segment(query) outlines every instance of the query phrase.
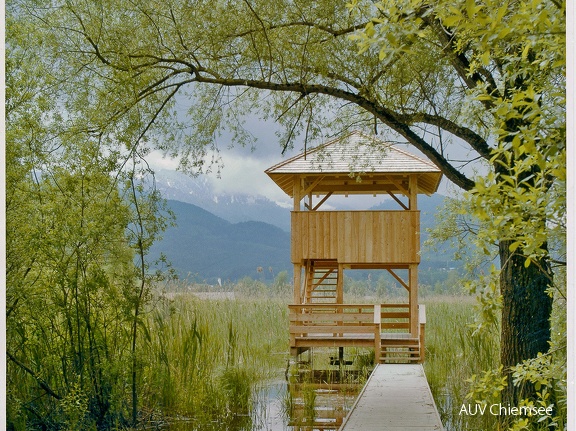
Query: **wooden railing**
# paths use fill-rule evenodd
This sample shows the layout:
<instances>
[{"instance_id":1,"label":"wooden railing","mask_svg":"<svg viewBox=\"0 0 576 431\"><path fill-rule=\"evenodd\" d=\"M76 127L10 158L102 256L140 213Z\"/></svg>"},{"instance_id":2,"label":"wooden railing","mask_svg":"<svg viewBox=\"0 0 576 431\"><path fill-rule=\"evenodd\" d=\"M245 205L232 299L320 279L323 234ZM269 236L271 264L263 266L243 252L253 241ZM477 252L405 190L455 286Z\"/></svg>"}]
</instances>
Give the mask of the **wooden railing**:
<instances>
[{"instance_id":1,"label":"wooden railing","mask_svg":"<svg viewBox=\"0 0 576 431\"><path fill-rule=\"evenodd\" d=\"M409 304L403 304L381 304L381 328L383 332L410 332L410 321Z\"/></svg>"},{"instance_id":2,"label":"wooden railing","mask_svg":"<svg viewBox=\"0 0 576 431\"><path fill-rule=\"evenodd\" d=\"M371 304L348 304L344 305L338 304L330 304L314 303L316 304L293 305L289 305L290 315L290 333L305 336L309 334L320 333L336 333L340 334L347 333L373 333L374 325L380 329L380 322L375 316L375 306Z\"/></svg>"},{"instance_id":3,"label":"wooden railing","mask_svg":"<svg viewBox=\"0 0 576 431\"><path fill-rule=\"evenodd\" d=\"M401 264L420 263L419 211L292 211L292 246L291 259L294 264L307 259L333 259L343 263L369 263Z\"/></svg>"},{"instance_id":4,"label":"wooden railing","mask_svg":"<svg viewBox=\"0 0 576 431\"><path fill-rule=\"evenodd\" d=\"M380 351L381 338L400 336L415 338L409 335L410 323L409 304L301 304L299 305L289 305L290 335L290 344L291 348L304 347L326 346L331 342L337 346L357 346L374 347L375 351ZM420 361L424 361L425 306L420 304L418 315L418 332L416 336L419 340L420 350Z\"/></svg>"},{"instance_id":5,"label":"wooden railing","mask_svg":"<svg viewBox=\"0 0 576 431\"><path fill-rule=\"evenodd\" d=\"M419 316L419 332L420 354L420 363L424 362L425 358L425 336L426 314L425 304L419 304L418 312Z\"/></svg>"}]
</instances>

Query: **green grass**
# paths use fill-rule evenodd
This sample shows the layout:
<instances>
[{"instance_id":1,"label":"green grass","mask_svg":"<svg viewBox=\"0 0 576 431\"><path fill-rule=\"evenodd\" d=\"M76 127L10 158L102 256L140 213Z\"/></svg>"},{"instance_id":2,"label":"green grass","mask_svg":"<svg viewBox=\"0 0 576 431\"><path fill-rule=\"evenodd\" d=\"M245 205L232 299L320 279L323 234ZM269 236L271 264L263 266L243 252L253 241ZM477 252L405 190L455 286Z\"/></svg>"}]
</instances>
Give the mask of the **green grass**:
<instances>
[{"instance_id":1,"label":"green grass","mask_svg":"<svg viewBox=\"0 0 576 431\"><path fill-rule=\"evenodd\" d=\"M149 316L148 342L142 353L144 405L143 409L150 418L159 417L173 421L177 419L193 418L203 429L250 429L250 414L252 406L252 389L254 384L275 376L285 365L288 353L287 334L287 308L283 302L270 300L201 300L191 295L182 294L170 299L160 300L154 307ZM240 417L245 423L237 423Z\"/></svg>"},{"instance_id":2,"label":"green grass","mask_svg":"<svg viewBox=\"0 0 576 431\"><path fill-rule=\"evenodd\" d=\"M287 302L286 298L270 299L244 298L236 299L200 299L192 294L180 293L169 299L164 298L157 301L148 317L149 337L142 355L142 364L144 368L142 409L150 419L159 417L169 421L189 419L205 429L251 429L250 417L257 384L278 377L285 368L288 357L288 327ZM461 405L470 401L464 399L471 387L467 381L472 375L496 367L498 362L498 337L473 337L468 326L474 319L473 301L469 299L447 297L427 300L426 355L425 371L443 422L448 430L492 429L496 426L492 416L475 417L459 415ZM321 354L314 359L317 365L328 360ZM359 353L356 359L365 357Z\"/></svg>"},{"instance_id":3,"label":"green grass","mask_svg":"<svg viewBox=\"0 0 576 431\"><path fill-rule=\"evenodd\" d=\"M462 404L475 403L465 398L471 388L468 381L473 374L480 374L485 371L498 367L499 355L499 333L496 329L481 336L474 336L470 325L474 320L474 304L472 299L467 297L430 298L426 303L427 320L426 327L426 360L424 366L428 381L443 423L447 431L454 430L480 430L497 429L497 417L490 415L459 415Z\"/></svg>"},{"instance_id":4,"label":"green grass","mask_svg":"<svg viewBox=\"0 0 576 431\"><path fill-rule=\"evenodd\" d=\"M144 373L141 381L143 422L151 422L155 419L172 422L183 421L183 429L211 429L251 430L255 425L253 412L263 401L258 399L258 389L264 382L281 379L286 370L294 374L293 367L287 368L288 354L288 299L284 297L256 298L236 295L236 299L201 299L191 294L181 293L157 301L148 315L148 343L142 348L141 363ZM447 431L498 429L497 417L489 414L475 416L460 414L462 405L476 402L465 397L471 390L470 378L474 375L482 375L485 371L499 368L499 328L493 328L479 336L474 335L471 325L475 320L474 298L460 296L430 298L425 299L427 315L425 372L443 423ZM346 359L353 359L355 369L369 370L371 366L371 351L352 350L346 352ZM338 353L334 351L316 353L310 370L331 370L330 357ZM309 413L313 412L314 391L304 391L303 402ZM282 407L288 412L295 409L291 400ZM366 378L355 378L355 382L361 382Z\"/></svg>"}]
</instances>

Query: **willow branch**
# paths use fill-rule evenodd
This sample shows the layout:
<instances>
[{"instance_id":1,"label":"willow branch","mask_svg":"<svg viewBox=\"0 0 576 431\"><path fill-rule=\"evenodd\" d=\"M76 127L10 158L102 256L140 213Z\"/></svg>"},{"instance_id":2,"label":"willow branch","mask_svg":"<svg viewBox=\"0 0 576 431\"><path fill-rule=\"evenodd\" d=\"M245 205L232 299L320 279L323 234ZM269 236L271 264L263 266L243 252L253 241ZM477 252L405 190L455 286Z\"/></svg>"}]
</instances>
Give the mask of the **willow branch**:
<instances>
[{"instance_id":1,"label":"willow branch","mask_svg":"<svg viewBox=\"0 0 576 431\"><path fill-rule=\"evenodd\" d=\"M286 92L296 92L304 95L323 94L351 102L375 116L386 125L401 135L410 143L427 156L452 182L465 190L469 190L474 187L474 181L464 175L451 165L449 161L411 129L409 124L402 121L401 116L380 105L358 94L332 87L318 84L306 84L298 82L286 83L280 83L248 79L217 78L195 73L194 81L201 83L214 84L230 87L237 87L242 86L273 91Z\"/></svg>"},{"instance_id":2,"label":"willow branch","mask_svg":"<svg viewBox=\"0 0 576 431\"><path fill-rule=\"evenodd\" d=\"M435 115L424 113L416 113L414 114L404 114L398 116L399 120L408 124L419 123L424 123L439 127L444 130L466 141L483 158L489 160L493 151L485 139L469 128L461 126L446 118L439 115Z\"/></svg>"}]
</instances>

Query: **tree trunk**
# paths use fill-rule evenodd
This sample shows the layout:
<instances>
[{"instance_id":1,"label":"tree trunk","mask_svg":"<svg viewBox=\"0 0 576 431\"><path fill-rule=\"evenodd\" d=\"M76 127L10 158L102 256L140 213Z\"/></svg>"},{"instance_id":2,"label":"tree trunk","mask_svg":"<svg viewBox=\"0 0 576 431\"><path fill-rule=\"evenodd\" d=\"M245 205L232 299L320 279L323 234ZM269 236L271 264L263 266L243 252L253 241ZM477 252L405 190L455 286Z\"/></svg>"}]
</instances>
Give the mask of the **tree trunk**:
<instances>
[{"instance_id":1,"label":"tree trunk","mask_svg":"<svg viewBox=\"0 0 576 431\"><path fill-rule=\"evenodd\" d=\"M501 266L500 287L503 299L501 341L501 363L508 378L508 383L502 394L502 405L518 406L519 401L524 398L534 398L536 389L531 385L525 385L521 387L514 386L510 367L514 366L527 359L535 358L539 352L544 353L548 351L551 332L550 325L550 319L552 308L552 297L546 292L551 280L551 273L547 260L536 261L525 267L526 259L519 248L513 253L508 250L512 240L500 241L499 248Z\"/></svg>"}]
</instances>

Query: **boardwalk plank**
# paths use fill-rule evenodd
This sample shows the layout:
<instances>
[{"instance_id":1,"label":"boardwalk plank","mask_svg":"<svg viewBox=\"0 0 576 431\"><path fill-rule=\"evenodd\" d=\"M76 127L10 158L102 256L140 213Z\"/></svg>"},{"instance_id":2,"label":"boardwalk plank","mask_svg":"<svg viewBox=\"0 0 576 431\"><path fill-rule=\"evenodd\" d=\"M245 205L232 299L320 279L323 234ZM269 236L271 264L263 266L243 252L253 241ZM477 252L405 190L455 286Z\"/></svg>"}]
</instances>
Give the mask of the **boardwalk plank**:
<instances>
[{"instance_id":1,"label":"boardwalk plank","mask_svg":"<svg viewBox=\"0 0 576 431\"><path fill-rule=\"evenodd\" d=\"M442 425L421 364L385 364L376 367L340 429L342 431L374 431L378 430L395 431L421 431L444 430Z\"/></svg>"}]
</instances>

